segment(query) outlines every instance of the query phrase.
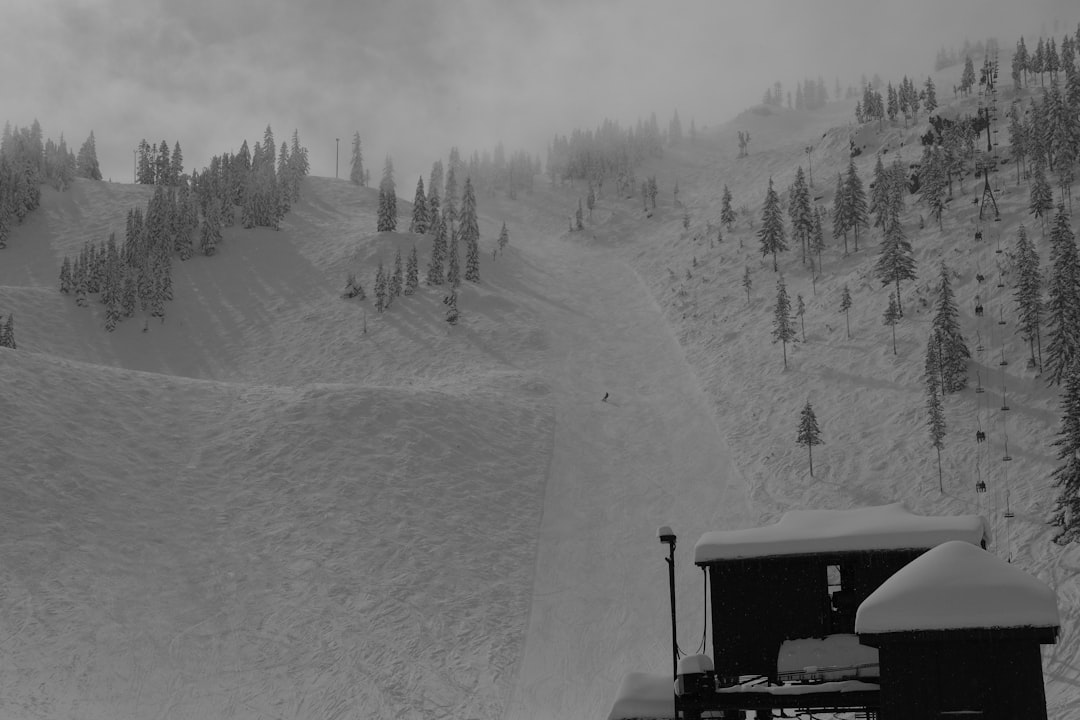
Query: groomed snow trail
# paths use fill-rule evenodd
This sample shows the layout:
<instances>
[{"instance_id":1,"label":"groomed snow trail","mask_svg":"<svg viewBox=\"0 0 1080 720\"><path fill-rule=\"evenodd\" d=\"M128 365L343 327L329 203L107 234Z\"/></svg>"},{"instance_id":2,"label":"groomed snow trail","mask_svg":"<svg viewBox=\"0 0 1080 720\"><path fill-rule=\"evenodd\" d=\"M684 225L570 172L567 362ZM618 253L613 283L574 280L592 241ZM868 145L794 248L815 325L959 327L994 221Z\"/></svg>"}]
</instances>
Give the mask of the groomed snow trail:
<instances>
[{"instance_id":1,"label":"groomed snow trail","mask_svg":"<svg viewBox=\"0 0 1080 720\"><path fill-rule=\"evenodd\" d=\"M612 252L582 246L572 241L527 237L515 244L534 260L547 300L538 304L551 335L545 374L554 388L556 427L538 543L532 604L524 650L505 718L527 720L605 717L620 680L628 670L670 672L671 650L666 549L655 536L658 525L671 524L680 538L676 556L681 647L693 653L702 634L702 573L692 565L692 546L703 530L754 524L743 487L696 378L653 298L634 272Z\"/></svg>"}]
</instances>

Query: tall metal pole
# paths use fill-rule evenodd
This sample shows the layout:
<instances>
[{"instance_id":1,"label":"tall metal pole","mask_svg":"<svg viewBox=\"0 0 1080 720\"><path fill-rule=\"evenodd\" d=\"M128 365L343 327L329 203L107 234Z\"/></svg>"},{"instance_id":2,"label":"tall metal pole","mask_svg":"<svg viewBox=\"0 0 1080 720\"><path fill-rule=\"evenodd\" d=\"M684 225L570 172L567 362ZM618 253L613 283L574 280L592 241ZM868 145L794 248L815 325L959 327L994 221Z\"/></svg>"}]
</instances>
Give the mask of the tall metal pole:
<instances>
[{"instance_id":1,"label":"tall metal pole","mask_svg":"<svg viewBox=\"0 0 1080 720\"><path fill-rule=\"evenodd\" d=\"M669 526L663 526L658 529L658 536L661 542L669 546L669 557L665 559L669 567L669 582L672 636L672 649L673 687L675 687L678 675L678 656L675 587L675 570L674 553L677 537ZM678 716L678 693L674 692L674 706L676 717Z\"/></svg>"},{"instance_id":2,"label":"tall metal pole","mask_svg":"<svg viewBox=\"0 0 1080 720\"><path fill-rule=\"evenodd\" d=\"M335 154L335 179L339 179L339 146L340 138L335 138L336 145Z\"/></svg>"}]
</instances>

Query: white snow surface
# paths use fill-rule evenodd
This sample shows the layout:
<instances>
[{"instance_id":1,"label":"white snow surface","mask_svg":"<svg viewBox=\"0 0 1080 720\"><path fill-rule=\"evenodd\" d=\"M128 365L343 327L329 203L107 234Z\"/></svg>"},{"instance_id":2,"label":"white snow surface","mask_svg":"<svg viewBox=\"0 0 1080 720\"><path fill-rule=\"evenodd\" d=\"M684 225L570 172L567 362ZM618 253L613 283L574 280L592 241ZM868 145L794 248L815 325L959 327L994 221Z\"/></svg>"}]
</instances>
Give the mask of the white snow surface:
<instances>
[{"instance_id":1,"label":"white snow surface","mask_svg":"<svg viewBox=\"0 0 1080 720\"><path fill-rule=\"evenodd\" d=\"M942 544L914 560L891 577L860 604L856 618L855 632L872 634L912 630L947 630L977 628L1057 628L1060 624L1056 593L1044 583L1023 570L981 549L964 542L954 541Z\"/></svg>"},{"instance_id":2,"label":"white snow surface","mask_svg":"<svg viewBox=\"0 0 1080 720\"><path fill-rule=\"evenodd\" d=\"M828 552L929 548L949 540L963 540L977 545L987 537L982 517L975 515L928 517L915 515L899 502L883 506L837 510L793 510L784 514L778 522L768 526L738 530L711 531L703 534L695 547L695 563L704 563L720 560Z\"/></svg>"},{"instance_id":3,"label":"white snow surface","mask_svg":"<svg viewBox=\"0 0 1080 720\"><path fill-rule=\"evenodd\" d=\"M81 309L54 289L61 257L123 229L127 210L147 203L153 188L78 180L65 194L43 189L43 205L14 230L0 257L0 314L14 313L18 351L0 349L0 717L13 720L78 717L84 720L314 718L533 720L604 717L626 672L655 672L672 691L666 549L654 529L668 523L680 537L676 580L680 646L694 653L702 636L702 577L688 546L705 532L763 526L792 509L878 506L900 501L922 516L985 515L995 540L991 550L1054 587L1061 603L1059 644L1043 648L1050 719L1080 716L1080 548L1055 546L1046 520L1052 506L1058 394L1023 364L1029 348L1015 331L1011 287L995 289L998 263L1028 215L1026 184L999 187L1002 222L982 225L987 241L971 243L978 220L969 178L938 229L912 197L902 217L918 261L919 281L903 285L896 355L881 317L887 295L872 273L881 237L870 230L850 252L830 236L815 283L795 248L779 257L789 293L806 299L805 340L788 347L787 370L769 334L776 276L754 233L769 176L785 188L813 142L814 193L829 207L836 173L847 168L853 100L815 112L748 113L640 166L638 177L657 176L662 195L651 219L606 184L584 232L566 233L584 187L550 187L545 178L516 201L481 196L481 283L460 289L461 324L443 322L442 288L423 287L385 312L339 297L347 271L357 272L369 293L375 265L416 244L425 267L431 239L376 231L376 191L325 178L309 178L280 231L227 229L217 256L174 263L174 293L165 323L128 321L106 334L100 302ZM949 258L962 326L986 392L948 395L942 486L926 435L922 371L936 266ZM877 147L916 161L922 126L859 130L857 168L866 183ZM799 409L812 400L825 443L813 448L814 476L795 437ZM714 243L722 185L747 212ZM503 219L512 235L508 251L492 261L491 251ZM837 307L843 286L851 288L850 337ZM751 155L738 160L736 131L753 129ZM954 67L934 76L940 88L959 81ZM739 281L748 267L754 280L749 300ZM970 111L975 99L941 100ZM987 317L970 312L980 293ZM668 192L678 179L680 207Z\"/></svg>"},{"instance_id":4,"label":"white snow surface","mask_svg":"<svg viewBox=\"0 0 1080 720\"><path fill-rule=\"evenodd\" d=\"M819 672L828 679L833 679L842 674L849 677L854 673L850 670L842 673L834 672L826 672L824 668L850 668L863 665L876 665L878 661L878 652L876 648L860 644L855 634L834 634L821 638L803 638L785 641L781 645L778 653L777 666L778 673L809 671ZM866 668L860 670L859 674L864 676L877 675L877 668Z\"/></svg>"},{"instance_id":5,"label":"white snow surface","mask_svg":"<svg viewBox=\"0 0 1080 720\"><path fill-rule=\"evenodd\" d=\"M636 720L670 718L674 718L674 701L673 682L671 676L637 672L631 672L624 676L615 694L615 698L608 716L608 720Z\"/></svg>"}]
</instances>

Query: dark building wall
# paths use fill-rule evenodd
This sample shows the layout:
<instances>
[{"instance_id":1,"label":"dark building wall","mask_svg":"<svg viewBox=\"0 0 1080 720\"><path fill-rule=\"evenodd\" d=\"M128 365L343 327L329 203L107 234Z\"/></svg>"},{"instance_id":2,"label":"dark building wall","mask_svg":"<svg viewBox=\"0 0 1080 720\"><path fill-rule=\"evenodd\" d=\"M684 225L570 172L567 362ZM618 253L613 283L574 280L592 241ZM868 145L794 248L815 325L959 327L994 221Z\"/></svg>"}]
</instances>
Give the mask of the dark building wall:
<instances>
[{"instance_id":1,"label":"dark building wall","mask_svg":"<svg viewBox=\"0 0 1080 720\"><path fill-rule=\"evenodd\" d=\"M937 720L943 713L980 712L985 720L1046 720L1046 711L1041 660L1038 641L970 639L951 633L943 633L934 640L883 643L878 649L881 668L881 703L880 720Z\"/></svg>"},{"instance_id":2,"label":"dark building wall","mask_svg":"<svg viewBox=\"0 0 1080 720\"><path fill-rule=\"evenodd\" d=\"M920 550L900 550L825 554L732 560L709 563L714 660L718 676L755 674L775 676L777 656L780 646L785 640L854 632L854 617L857 606L889 577L924 551ZM839 565L844 596L841 611L833 610L829 594L828 569L830 565Z\"/></svg>"}]
</instances>

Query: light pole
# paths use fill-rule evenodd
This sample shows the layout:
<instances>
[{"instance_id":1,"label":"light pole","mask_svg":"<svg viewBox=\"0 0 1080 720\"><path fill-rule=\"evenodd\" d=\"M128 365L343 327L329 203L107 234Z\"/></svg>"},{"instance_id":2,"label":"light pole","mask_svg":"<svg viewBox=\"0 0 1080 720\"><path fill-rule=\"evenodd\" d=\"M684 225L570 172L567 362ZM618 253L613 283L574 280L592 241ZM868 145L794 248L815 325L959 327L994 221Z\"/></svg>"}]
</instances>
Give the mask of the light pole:
<instances>
[{"instance_id":1,"label":"light pole","mask_svg":"<svg viewBox=\"0 0 1080 720\"><path fill-rule=\"evenodd\" d=\"M669 567L669 580L672 638L673 688L677 680L678 654L676 616L675 583L675 572L674 553L677 537L669 526L662 526L657 530L657 535L661 542L669 546L669 557L665 559ZM678 696L676 692L674 698L676 717L678 713Z\"/></svg>"},{"instance_id":2,"label":"light pole","mask_svg":"<svg viewBox=\"0 0 1080 720\"><path fill-rule=\"evenodd\" d=\"M335 150L335 179L339 179L339 146L340 138L335 138L336 147Z\"/></svg>"}]
</instances>

